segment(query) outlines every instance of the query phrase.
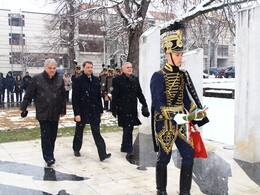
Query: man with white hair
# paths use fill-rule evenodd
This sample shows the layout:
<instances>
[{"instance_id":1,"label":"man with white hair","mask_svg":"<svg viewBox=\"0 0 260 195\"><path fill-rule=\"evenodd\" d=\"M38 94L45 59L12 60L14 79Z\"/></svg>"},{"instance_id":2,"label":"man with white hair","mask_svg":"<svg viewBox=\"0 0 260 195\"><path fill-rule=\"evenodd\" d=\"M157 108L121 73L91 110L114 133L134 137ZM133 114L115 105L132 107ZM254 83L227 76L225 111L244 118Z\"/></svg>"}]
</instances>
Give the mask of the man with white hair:
<instances>
[{"instance_id":1,"label":"man with white hair","mask_svg":"<svg viewBox=\"0 0 260 195\"><path fill-rule=\"evenodd\" d=\"M127 153L126 158L132 161L134 157L132 153L133 149L132 141L133 135L133 130L134 126L137 126L141 124L140 120L138 118L138 113L137 109L138 99L142 106L142 115L149 118L149 113L147 104L140 85L138 77L137 77L132 74L133 72L132 64L129 62L125 62L122 67L122 74L114 78L112 83L113 87L112 96L112 103L111 105L113 117L118 117L118 125L123 127L123 132L121 148L121 152Z\"/></svg>"},{"instance_id":2,"label":"man with white hair","mask_svg":"<svg viewBox=\"0 0 260 195\"><path fill-rule=\"evenodd\" d=\"M34 76L30 84L27 89L22 103L20 107L22 117L26 117L27 113L28 113L27 108L34 98L34 100L36 111L36 118L39 122L41 131L41 142L43 157L47 164L48 167L55 163L54 153L55 141L57 136L58 126L58 120L66 114L66 98L63 77L62 79L62 75L57 74L56 70L57 66L57 62L53 59L47 59L44 63L44 71Z\"/></svg>"}]
</instances>

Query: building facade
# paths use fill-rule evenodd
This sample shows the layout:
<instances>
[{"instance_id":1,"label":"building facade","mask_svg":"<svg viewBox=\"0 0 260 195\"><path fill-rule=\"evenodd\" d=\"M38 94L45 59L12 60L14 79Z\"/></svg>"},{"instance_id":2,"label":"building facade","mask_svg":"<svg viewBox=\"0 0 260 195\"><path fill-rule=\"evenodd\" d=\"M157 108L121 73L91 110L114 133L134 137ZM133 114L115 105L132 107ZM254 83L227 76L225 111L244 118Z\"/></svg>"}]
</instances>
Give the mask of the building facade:
<instances>
[{"instance_id":1,"label":"building facade","mask_svg":"<svg viewBox=\"0 0 260 195\"><path fill-rule=\"evenodd\" d=\"M50 37L47 30L45 29L45 25L50 19L50 14L31 12L22 11L19 13L12 13L11 10L4 9L0 9L0 25L1 29L0 34L0 71L5 75L8 71L12 71L14 75L23 75L27 71L33 75L42 71L43 71L43 62L48 58L53 58L57 60L59 66L63 67L64 69L68 68L68 61L66 52L66 48L63 51L55 52L51 45L49 41Z\"/></svg>"},{"instance_id":2,"label":"building facade","mask_svg":"<svg viewBox=\"0 0 260 195\"><path fill-rule=\"evenodd\" d=\"M59 45L56 49L51 41L54 35L48 32L46 26L52 18L52 14L22 11L19 13L12 13L11 10L4 9L0 9L0 25L1 29L0 34L0 70L5 76L8 71L12 71L16 75L23 75L27 70L32 75L43 71L43 62L48 58L54 58L58 63L58 68L73 73L73 67L69 64L68 53L68 49L65 44L63 48ZM96 14L91 20L83 17L79 17L76 22L75 37L77 44L75 47L76 60L80 66L84 61L89 60L94 63L94 74L98 74L102 69L102 64L109 65L113 67L117 66L121 66L127 55L127 35L117 36L109 34L108 28L112 28L114 22L118 20L118 16L114 13L109 14L105 12ZM203 44L204 52L204 68L211 67L225 67L234 65L234 55L235 47L231 35L226 31L219 35L216 41L212 44L213 40L209 39L205 39ZM158 25L176 17L174 14L165 14L158 12L150 11L147 15L147 19L146 28ZM191 34L187 33L187 45L192 45L195 40Z\"/></svg>"}]
</instances>

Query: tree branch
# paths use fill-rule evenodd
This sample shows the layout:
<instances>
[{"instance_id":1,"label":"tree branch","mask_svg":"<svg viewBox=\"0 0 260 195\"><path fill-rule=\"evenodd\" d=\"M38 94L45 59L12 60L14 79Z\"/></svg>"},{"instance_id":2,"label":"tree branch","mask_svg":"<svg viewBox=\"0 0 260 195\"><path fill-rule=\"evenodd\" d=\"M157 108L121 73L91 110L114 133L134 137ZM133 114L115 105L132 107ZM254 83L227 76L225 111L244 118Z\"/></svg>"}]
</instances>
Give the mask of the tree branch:
<instances>
[{"instance_id":1,"label":"tree branch","mask_svg":"<svg viewBox=\"0 0 260 195\"><path fill-rule=\"evenodd\" d=\"M121 2L115 2L115 4L108 6L104 6L96 7L84 10L73 15L73 16L78 17L84 14L91 12L98 12L96 11L110 8L118 7L117 6L123 3L123 1L119 1Z\"/></svg>"},{"instance_id":2,"label":"tree branch","mask_svg":"<svg viewBox=\"0 0 260 195\"><path fill-rule=\"evenodd\" d=\"M161 34L172 30L172 26L176 25L177 24L184 24L200 15L204 14L208 12L221 9L227 6L229 6L243 3L248 2L253 0L236 0L228 2L229 1L225 1L221 3L217 3L212 5L210 4L215 0L204 0L203 2L195 7L194 7L187 13L180 17L163 24L159 26L161 29Z\"/></svg>"}]
</instances>

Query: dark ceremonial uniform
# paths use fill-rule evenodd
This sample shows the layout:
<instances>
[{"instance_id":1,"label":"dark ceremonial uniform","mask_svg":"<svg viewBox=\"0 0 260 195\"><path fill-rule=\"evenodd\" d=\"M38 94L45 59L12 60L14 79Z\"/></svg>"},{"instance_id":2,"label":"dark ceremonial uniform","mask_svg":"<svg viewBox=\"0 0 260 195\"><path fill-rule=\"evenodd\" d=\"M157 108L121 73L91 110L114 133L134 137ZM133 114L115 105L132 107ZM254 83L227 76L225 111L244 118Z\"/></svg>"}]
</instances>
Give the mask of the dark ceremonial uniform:
<instances>
[{"instance_id":1,"label":"dark ceremonial uniform","mask_svg":"<svg viewBox=\"0 0 260 195\"><path fill-rule=\"evenodd\" d=\"M113 89L112 83L114 76L112 75L108 75L106 78L105 92L105 96L104 98L106 102L107 108L110 112L111 110L111 104L112 98L111 93Z\"/></svg>"},{"instance_id":2,"label":"dark ceremonial uniform","mask_svg":"<svg viewBox=\"0 0 260 195\"><path fill-rule=\"evenodd\" d=\"M100 73L99 78L101 89L101 94L104 104L104 109L107 110L108 108L108 103L109 102L105 101L105 90L106 82L107 72L106 74L107 69L104 68L102 72Z\"/></svg>"},{"instance_id":3,"label":"dark ceremonial uniform","mask_svg":"<svg viewBox=\"0 0 260 195\"><path fill-rule=\"evenodd\" d=\"M152 108L154 111L155 128L158 142L159 146L159 155L157 163L158 165L165 166L169 163L171 155L173 145L174 141L182 157L182 165L193 165L194 153L193 148L193 144L192 140L187 140L186 127L185 125L179 125L173 120L174 116L178 113L182 113L191 112L197 108L202 108L202 106L199 99L191 79L187 71L181 70L176 66L172 66L167 63L160 71L154 73L151 80ZM195 102L192 101L188 94L189 93Z\"/></svg>"},{"instance_id":4,"label":"dark ceremonial uniform","mask_svg":"<svg viewBox=\"0 0 260 195\"><path fill-rule=\"evenodd\" d=\"M114 76L112 75L108 76L106 78L105 92L107 93L111 93L113 88L112 83Z\"/></svg>"},{"instance_id":5,"label":"dark ceremonial uniform","mask_svg":"<svg viewBox=\"0 0 260 195\"><path fill-rule=\"evenodd\" d=\"M186 116L197 108L202 108L201 104L191 79L187 71L178 69L182 61L182 52L184 54L182 38L182 30L179 29L171 35L163 37L163 47L167 60L166 65L160 70L154 73L151 79L152 108L153 122L155 122L155 131L157 132L152 131L156 150L158 153L156 168L156 181L157 195L166 195L167 193L166 189L167 185L167 166L170 160L172 151L173 143L175 143L179 151L182 158L180 177L180 188L179 195L190 195L190 191L192 179L192 172L194 157L194 152L192 139L188 135L185 120L181 120L181 117ZM191 121L195 124L201 126L208 122L208 120L205 116L201 121ZM156 133L157 144L155 140L155 135ZM152 124L152 129L154 129L154 125Z\"/></svg>"}]
</instances>

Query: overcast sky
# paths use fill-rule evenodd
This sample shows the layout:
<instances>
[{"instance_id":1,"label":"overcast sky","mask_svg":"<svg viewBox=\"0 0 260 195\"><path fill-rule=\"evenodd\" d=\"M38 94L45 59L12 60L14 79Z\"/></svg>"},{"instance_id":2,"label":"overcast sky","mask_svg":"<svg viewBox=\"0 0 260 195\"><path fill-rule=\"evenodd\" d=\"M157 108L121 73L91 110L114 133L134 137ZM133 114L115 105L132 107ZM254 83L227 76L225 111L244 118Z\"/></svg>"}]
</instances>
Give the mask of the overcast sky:
<instances>
[{"instance_id":1,"label":"overcast sky","mask_svg":"<svg viewBox=\"0 0 260 195\"><path fill-rule=\"evenodd\" d=\"M23 11L40 12L46 13L50 13L52 10L52 6L48 5L45 5L45 0L0 0L0 8L3 9L9 9L13 11L11 12L19 12L20 8Z\"/></svg>"}]
</instances>

